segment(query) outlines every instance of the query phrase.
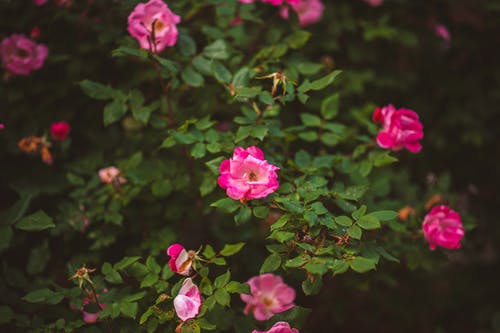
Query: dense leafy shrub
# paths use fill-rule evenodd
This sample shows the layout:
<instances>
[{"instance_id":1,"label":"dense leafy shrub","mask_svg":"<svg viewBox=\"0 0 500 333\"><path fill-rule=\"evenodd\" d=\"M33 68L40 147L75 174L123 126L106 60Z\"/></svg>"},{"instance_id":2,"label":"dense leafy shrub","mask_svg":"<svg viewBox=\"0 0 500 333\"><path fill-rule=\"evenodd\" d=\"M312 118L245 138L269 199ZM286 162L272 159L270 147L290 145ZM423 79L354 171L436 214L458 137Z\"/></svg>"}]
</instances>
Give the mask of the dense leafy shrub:
<instances>
[{"instance_id":1,"label":"dense leafy shrub","mask_svg":"<svg viewBox=\"0 0 500 333\"><path fill-rule=\"evenodd\" d=\"M450 191L449 162L459 161L465 147L492 147L496 138L481 128L492 116L482 105L481 94L493 94L489 85L483 92L476 82L464 85L444 68L475 62L453 44L466 42L468 26L487 32L489 21L478 22L477 15L500 10L493 2L484 2L476 12L468 13L465 4L441 2L424 6L404 1L389 1L376 8L359 1L307 2L318 11L305 20L300 1L254 1L221 0L149 2L146 9L139 1L102 1L51 1L38 7L28 1L0 3L3 39L22 33L31 44L29 51L15 49L15 40L8 40L9 58L2 57L5 76L1 91L2 185L0 245L2 259L0 323L10 332L200 331L245 332L298 328L302 333L345 326L361 330L378 323L383 331L396 331L416 323L421 331L430 332L443 326L439 319L427 326L419 322L429 305L419 299L403 314L401 294L419 298L419 282L436 279L454 259L462 242L463 233L474 228L463 197ZM458 189L466 182L481 182L467 167L452 170ZM448 117L464 100L479 108L476 114ZM494 306L485 309L485 328L497 325ZM367 290L380 310L362 308L357 298L367 297ZM380 324L387 312L402 315ZM19 65L17 57L32 59ZM477 72L471 80L483 80ZM148 12L163 14L149 18Z\"/></svg>"}]
</instances>

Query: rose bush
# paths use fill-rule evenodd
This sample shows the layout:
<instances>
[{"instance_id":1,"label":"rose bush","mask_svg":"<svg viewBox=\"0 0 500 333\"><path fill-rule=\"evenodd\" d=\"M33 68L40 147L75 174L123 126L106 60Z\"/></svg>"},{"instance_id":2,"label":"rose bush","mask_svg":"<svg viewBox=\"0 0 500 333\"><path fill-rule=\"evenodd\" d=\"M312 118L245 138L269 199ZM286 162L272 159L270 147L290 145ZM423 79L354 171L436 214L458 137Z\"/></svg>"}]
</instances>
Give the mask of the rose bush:
<instances>
[{"instance_id":1,"label":"rose bush","mask_svg":"<svg viewBox=\"0 0 500 333\"><path fill-rule=\"evenodd\" d=\"M466 266L473 272L471 257L492 261L490 253L475 256L469 205L475 186L466 174L455 168L452 175L467 181L466 191L451 181L442 165L456 165L457 146L492 144L494 136L478 136L487 107L478 107L473 116L445 117L451 110L469 107L460 86L418 83L430 74L433 83L447 57L454 58L446 65L467 68L468 54L453 56L454 43L462 43L456 23L482 26L481 20L467 16L459 5L449 5L452 18L432 17L441 10L414 16L414 2L350 1L256 1L230 0L174 1L90 1L10 2L0 4L3 27L2 64L4 77L0 91L2 130L0 134L2 158L0 220L0 249L2 256L0 323L7 332L162 332L311 332L337 330L360 332L378 327L385 332L463 327L435 311L455 304L450 284L467 278L454 270ZM497 96L477 82L465 91L471 94ZM494 318L494 307L484 305L482 318ZM447 37L434 30L438 23L449 28ZM485 99L477 97L470 105L481 106ZM435 304L418 299L432 294ZM431 71L423 59L434 60ZM445 86L457 97L448 99ZM21 34L33 31L31 39ZM483 84L484 72L476 79Z\"/></svg>"}]
</instances>

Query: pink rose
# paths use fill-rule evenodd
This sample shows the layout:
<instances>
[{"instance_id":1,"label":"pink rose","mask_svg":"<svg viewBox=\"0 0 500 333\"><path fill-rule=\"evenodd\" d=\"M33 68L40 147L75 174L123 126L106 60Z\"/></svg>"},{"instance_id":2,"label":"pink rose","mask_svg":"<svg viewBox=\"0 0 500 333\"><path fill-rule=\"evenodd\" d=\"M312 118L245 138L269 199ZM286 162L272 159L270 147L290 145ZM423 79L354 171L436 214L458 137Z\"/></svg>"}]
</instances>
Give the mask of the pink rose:
<instances>
[{"instance_id":1,"label":"pink rose","mask_svg":"<svg viewBox=\"0 0 500 333\"><path fill-rule=\"evenodd\" d=\"M65 140L71 129L70 125L65 121L60 121L62 122L56 122L52 124L50 129L51 133L52 136L54 140L61 141Z\"/></svg>"},{"instance_id":2,"label":"pink rose","mask_svg":"<svg viewBox=\"0 0 500 333\"><path fill-rule=\"evenodd\" d=\"M26 36L21 34L14 34L2 40L0 47L0 55L2 60L2 64L6 70L14 74L23 75L27 75L32 71L41 68L48 54L48 50L46 46L42 44L37 44Z\"/></svg>"},{"instance_id":3,"label":"pink rose","mask_svg":"<svg viewBox=\"0 0 500 333\"><path fill-rule=\"evenodd\" d=\"M464 236L465 232L461 220L460 215L455 211L449 208L448 206L441 205L433 208L425 217L422 226L425 238L429 243L430 249L433 250L438 246L450 249L456 249L461 247L460 241Z\"/></svg>"},{"instance_id":4,"label":"pink rose","mask_svg":"<svg viewBox=\"0 0 500 333\"><path fill-rule=\"evenodd\" d=\"M128 30L131 35L139 41L141 48L147 49L153 52L161 52L166 46L172 46L176 43L178 36L178 32L176 24L180 22L180 17L174 14L162 0L150 0L145 4L141 3L136 6L128 18ZM152 40L154 34L155 41Z\"/></svg>"},{"instance_id":5,"label":"pink rose","mask_svg":"<svg viewBox=\"0 0 500 333\"><path fill-rule=\"evenodd\" d=\"M199 312L201 305L202 300L201 295L199 291L197 286L193 283L191 277L184 280L178 294L173 301L175 310L178 317L183 321L196 317Z\"/></svg>"},{"instance_id":6,"label":"pink rose","mask_svg":"<svg viewBox=\"0 0 500 333\"><path fill-rule=\"evenodd\" d=\"M48 0L33 0L33 3L37 6L41 6L45 4Z\"/></svg>"},{"instance_id":7,"label":"pink rose","mask_svg":"<svg viewBox=\"0 0 500 333\"><path fill-rule=\"evenodd\" d=\"M290 5L297 4L302 0L262 0L262 2L270 3L271 4L275 6L278 6L284 3L284 2L290 4Z\"/></svg>"},{"instance_id":8,"label":"pink rose","mask_svg":"<svg viewBox=\"0 0 500 333\"><path fill-rule=\"evenodd\" d=\"M245 149L238 147L234 150L232 159L224 160L220 166L220 175L218 179L218 183L221 188L226 189L226 192L229 197L236 200L248 200L266 197L277 189L279 185L276 172L279 168L268 163L264 158L263 152L254 145Z\"/></svg>"},{"instance_id":9,"label":"pink rose","mask_svg":"<svg viewBox=\"0 0 500 333\"><path fill-rule=\"evenodd\" d=\"M267 331L261 331L253 330L252 333L298 333L300 332L296 329L290 327L289 323L285 322L277 322Z\"/></svg>"},{"instance_id":10,"label":"pink rose","mask_svg":"<svg viewBox=\"0 0 500 333\"><path fill-rule=\"evenodd\" d=\"M373 115L373 121L381 124L384 126L377 136L377 142L380 147L397 151L405 148L414 153L418 153L422 147L419 141L423 138L423 126L419 119L418 114L411 110L402 108L396 110L392 103L387 106L382 108L376 108Z\"/></svg>"},{"instance_id":11,"label":"pink rose","mask_svg":"<svg viewBox=\"0 0 500 333\"><path fill-rule=\"evenodd\" d=\"M169 265L172 271L181 275L188 276L190 275L193 260L195 256L195 252L191 250L192 251L186 251L182 245L178 244L172 244L167 250L167 254L171 257L169 261Z\"/></svg>"},{"instance_id":12,"label":"pink rose","mask_svg":"<svg viewBox=\"0 0 500 333\"><path fill-rule=\"evenodd\" d=\"M0 129L4 129L5 127L6 126L2 123L0 123Z\"/></svg>"},{"instance_id":13,"label":"pink rose","mask_svg":"<svg viewBox=\"0 0 500 333\"><path fill-rule=\"evenodd\" d=\"M321 0L302 0L295 4L291 4L292 9L297 13L300 25L305 26L318 22L321 18L324 8L324 6ZM283 6L280 10L280 14L283 18L288 19L289 17L289 7Z\"/></svg>"},{"instance_id":14,"label":"pink rose","mask_svg":"<svg viewBox=\"0 0 500 333\"><path fill-rule=\"evenodd\" d=\"M440 37L446 42L450 42L450 38L451 39L449 31L445 25L439 23L437 24L434 27L436 35Z\"/></svg>"},{"instance_id":15,"label":"pink rose","mask_svg":"<svg viewBox=\"0 0 500 333\"><path fill-rule=\"evenodd\" d=\"M255 318L262 321L270 318L275 314L283 312L290 309L296 305L293 302L295 298L295 293L294 289L284 283L281 277L279 276L268 273L253 277L247 283L250 285L251 295L241 294L241 299L247 304L244 310L245 314L252 311Z\"/></svg>"},{"instance_id":16,"label":"pink rose","mask_svg":"<svg viewBox=\"0 0 500 333\"><path fill-rule=\"evenodd\" d=\"M98 173L102 183L113 183L122 184L126 183L126 179L124 177L120 176L121 172L119 169L113 166L108 167L100 169Z\"/></svg>"},{"instance_id":17,"label":"pink rose","mask_svg":"<svg viewBox=\"0 0 500 333\"><path fill-rule=\"evenodd\" d=\"M107 305L103 303L99 303L99 309L98 311L94 313L85 311L85 306L86 306L92 303L97 303L97 301L95 300L91 301L91 299L87 297L86 296L83 300L83 306L79 309L82 314L83 320L85 323L90 324L97 322L99 318L99 316L102 311L106 306ZM109 290L106 288L101 292L105 293ZM97 297L99 296L98 294Z\"/></svg>"},{"instance_id":18,"label":"pink rose","mask_svg":"<svg viewBox=\"0 0 500 333\"><path fill-rule=\"evenodd\" d=\"M379 6L383 4L384 0L363 0L370 5L370 6L375 7Z\"/></svg>"}]
</instances>

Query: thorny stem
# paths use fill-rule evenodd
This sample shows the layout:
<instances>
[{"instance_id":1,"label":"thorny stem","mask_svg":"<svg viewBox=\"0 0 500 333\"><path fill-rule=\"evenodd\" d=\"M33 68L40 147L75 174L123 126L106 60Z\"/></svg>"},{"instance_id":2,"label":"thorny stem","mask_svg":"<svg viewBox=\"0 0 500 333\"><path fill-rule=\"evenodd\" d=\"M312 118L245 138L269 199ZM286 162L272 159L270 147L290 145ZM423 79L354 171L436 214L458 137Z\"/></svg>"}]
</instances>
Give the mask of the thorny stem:
<instances>
[{"instance_id":1,"label":"thorny stem","mask_svg":"<svg viewBox=\"0 0 500 333\"><path fill-rule=\"evenodd\" d=\"M91 288L93 299L98 306L101 311L105 309L100 305L100 303L99 302L97 293L94 286L93 285L89 283L89 284Z\"/></svg>"}]
</instances>

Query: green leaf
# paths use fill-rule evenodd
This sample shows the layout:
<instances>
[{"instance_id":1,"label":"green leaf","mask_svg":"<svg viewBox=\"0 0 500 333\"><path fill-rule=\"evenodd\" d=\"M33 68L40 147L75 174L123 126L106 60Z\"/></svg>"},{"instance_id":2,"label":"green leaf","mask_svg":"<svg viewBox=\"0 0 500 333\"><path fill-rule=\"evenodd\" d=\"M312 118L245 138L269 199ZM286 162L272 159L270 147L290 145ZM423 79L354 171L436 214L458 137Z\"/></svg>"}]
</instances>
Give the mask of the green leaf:
<instances>
[{"instance_id":1,"label":"green leaf","mask_svg":"<svg viewBox=\"0 0 500 333\"><path fill-rule=\"evenodd\" d=\"M361 228L356 225L352 225L348 230L348 232L349 236L355 239L361 239L362 233L362 232Z\"/></svg>"},{"instance_id":2,"label":"green leaf","mask_svg":"<svg viewBox=\"0 0 500 333\"><path fill-rule=\"evenodd\" d=\"M119 272L114 269L113 268L110 264L106 262L106 263L103 264L101 268L101 272L105 275L105 280L111 283L118 284L122 283L123 281L122 277L121 276Z\"/></svg>"},{"instance_id":3,"label":"green leaf","mask_svg":"<svg viewBox=\"0 0 500 333\"><path fill-rule=\"evenodd\" d=\"M348 227L350 227L352 224L353 223L351 218L347 216L339 216L335 217L335 222L340 225Z\"/></svg>"},{"instance_id":4,"label":"green leaf","mask_svg":"<svg viewBox=\"0 0 500 333\"><path fill-rule=\"evenodd\" d=\"M149 273L151 274L146 275L141 282L140 287L143 288L151 287L153 285L159 280L159 278L158 274L153 274Z\"/></svg>"},{"instance_id":5,"label":"green leaf","mask_svg":"<svg viewBox=\"0 0 500 333\"><path fill-rule=\"evenodd\" d=\"M313 142L318 140L319 137L317 132L315 131L306 131L298 134L299 138L300 138L305 141L309 142Z\"/></svg>"},{"instance_id":6,"label":"green leaf","mask_svg":"<svg viewBox=\"0 0 500 333\"><path fill-rule=\"evenodd\" d=\"M119 308L120 306L120 311L125 317L129 317L130 318L135 319L138 309L138 303L134 302L135 303L131 303L123 302L124 303L120 303Z\"/></svg>"},{"instance_id":7,"label":"green leaf","mask_svg":"<svg viewBox=\"0 0 500 333\"><path fill-rule=\"evenodd\" d=\"M206 146L204 143L198 142L193 147L190 152L190 154L193 158L198 159L202 158L205 156L206 152Z\"/></svg>"},{"instance_id":8,"label":"green leaf","mask_svg":"<svg viewBox=\"0 0 500 333\"><path fill-rule=\"evenodd\" d=\"M20 230L29 231L39 231L55 227L55 225L52 218L47 215L44 211L40 210L30 215L23 218L18 222L16 223L15 227Z\"/></svg>"},{"instance_id":9,"label":"green leaf","mask_svg":"<svg viewBox=\"0 0 500 333\"><path fill-rule=\"evenodd\" d=\"M339 109L338 111L339 95L335 94L328 97L322 101L321 108L321 113L323 117L327 120L333 119L338 113Z\"/></svg>"},{"instance_id":10,"label":"green leaf","mask_svg":"<svg viewBox=\"0 0 500 333\"><path fill-rule=\"evenodd\" d=\"M302 122L305 126L313 127L317 127L321 126L321 118L313 114L307 113L301 113L300 115Z\"/></svg>"},{"instance_id":11,"label":"green leaf","mask_svg":"<svg viewBox=\"0 0 500 333\"><path fill-rule=\"evenodd\" d=\"M308 221L309 226L313 226L318 222L318 218L317 214L311 211L306 211L303 216L306 221L307 223Z\"/></svg>"},{"instance_id":12,"label":"green leaf","mask_svg":"<svg viewBox=\"0 0 500 333\"><path fill-rule=\"evenodd\" d=\"M250 294L250 286L246 283L240 283L236 281L230 281L225 287L226 290L230 293L246 294Z\"/></svg>"},{"instance_id":13,"label":"green leaf","mask_svg":"<svg viewBox=\"0 0 500 333\"><path fill-rule=\"evenodd\" d=\"M324 274L328 271L328 267L326 264L322 263L315 262L311 261L312 262L308 262L304 267L308 272L316 275L320 275L320 276Z\"/></svg>"},{"instance_id":14,"label":"green leaf","mask_svg":"<svg viewBox=\"0 0 500 333\"><path fill-rule=\"evenodd\" d=\"M376 262L371 259L366 258L362 257L356 257L355 259L349 262L349 267L350 265L351 269L359 273L363 273L376 268Z\"/></svg>"},{"instance_id":15,"label":"green leaf","mask_svg":"<svg viewBox=\"0 0 500 333\"><path fill-rule=\"evenodd\" d=\"M319 202L315 202L311 204L311 208L313 209L316 214L321 215L328 213L328 209L322 204L324 203Z\"/></svg>"},{"instance_id":16,"label":"green leaf","mask_svg":"<svg viewBox=\"0 0 500 333\"><path fill-rule=\"evenodd\" d=\"M204 256L208 259L210 259L216 255L216 253L211 245L206 245L204 250L203 252L203 256Z\"/></svg>"},{"instance_id":17,"label":"green leaf","mask_svg":"<svg viewBox=\"0 0 500 333\"><path fill-rule=\"evenodd\" d=\"M335 78L343 71L337 70L336 70L320 79L311 82L308 90L321 90L325 88L329 85L334 82ZM300 92L304 92L306 91L302 91Z\"/></svg>"},{"instance_id":18,"label":"green leaf","mask_svg":"<svg viewBox=\"0 0 500 333\"><path fill-rule=\"evenodd\" d=\"M203 51L204 55L208 58L218 59L221 60L228 59L229 55L225 41L221 39L217 40L211 44L205 47Z\"/></svg>"},{"instance_id":19,"label":"green leaf","mask_svg":"<svg viewBox=\"0 0 500 333\"><path fill-rule=\"evenodd\" d=\"M260 269L260 274L271 272L273 272L279 268L281 264L281 256L277 253L272 253L271 255L266 258L262 265Z\"/></svg>"},{"instance_id":20,"label":"green leaf","mask_svg":"<svg viewBox=\"0 0 500 333\"><path fill-rule=\"evenodd\" d=\"M191 86L196 87L200 87L204 84L204 80L202 75L197 72L192 66L188 66L182 71L181 76L184 82Z\"/></svg>"},{"instance_id":21,"label":"green leaf","mask_svg":"<svg viewBox=\"0 0 500 333\"><path fill-rule=\"evenodd\" d=\"M270 230L273 231L277 230L286 225L286 223L290 220L291 216L292 215L286 214L284 214L275 222L271 225Z\"/></svg>"},{"instance_id":22,"label":"green leaf","mask_svg":"<svg viewBox=\"0 0 500 333\"><path fill-rule=\"evenodd\" d=\"M48 241L49 240L45 239L40 246L32 248L28 261L26 268L27 272L32 275L40 273L44 270L50 258L50 251L48 245Z\"/></svg>"},{"instance_id":23,"label":"green leaf","mask_svg":"<svg viewBox=\"0 0 500 333\"><path fill-rule=\"evenodd\" d=\"M217 258L214 258L210 261L217 265L222 266L226 265L226 260L224 258L220 258L221 257Z\"/></svg>"},{"instance_id":24,"label":"green leaf","mask_svg":"<svg viewBox=\"0 0 500 333\"><path fill-rule=\"evenodd\" d=\"M232 77L232 75L230 71L223 65L219 62L218 61L214 61L212 65L212 72L217 81L221 82L222 83L229 83Z\"/></svg>"},{"instance_id":25,"label":"green leaf","mask_svg":"<svg viewBox=\"0 0 500 333\"><path fill-rule=\"evenodd\" d=\"M297 268L302 266L308 262L311 259L309 255L300 255L292 259L287 260L285 264L286 267Z\"/></svg>"},{"instance_id":26,"label":"green leaf","mask_svg":"<svg viewBox=\"0 0 500 333\"><path fill-rule=\"evenodd\" d=\"M252 215L252 211L250 207L246 206L242 206L238 212L239 213L234 216L234 220L237 225L239 225L248 221L249 221Z\"/></svg>"},{"instance_id":27,"label":"green leaf","mask_svg":"<svg viewBox=\"0 0 500 333\"><path fill-rule=\"evenodd\" d=\"M261 86L246 87L240 86L242 87L235 87L235 92L237 97L244 98L252 98L256 96L261 92L262 88Z\"/></svg>"},{"instance_id":28,"label":"green leaf","mask_svg":"<svg viewBox=\"0 0 500 333\"><path fill-rule=\"evenodd\" d=\"M253 212L254 216L261 219L265 219L269 215L270 209L269 207L265 206L259 206L253 208Z\"/></svg>"},{"instance_id":29,"label":"green leaf","mask_svg":"<svg viewBox=\"0 0 500 333\"><path fill-rule=\"evenodd\" d=\"M43 288L31 292L24 296L22 299L30 303L39 303L44 302L50 304L58 304L64 298L64 294L57 292L55 292L47 288Z\"/></svg>"},{"instance_id":30,"label":"green leaf","mask_svg":"<svg viewBox=\"0 0 500 333\"><path fill-rule=\"evenodd\" d=\"M323 285L321 276L313 275L313 281L311 282L309 278L306 278L302 283L302 288L306 296L307 295L314 295L319 293Z\"/></svg>"},{"instance_id":31,"label":"green leaf","mask_svg":"<svg viewBox=\"0 0 500 333\"><path fill-rule=\"evenodd\" d=\"M104 125L107 126L119 120L124 116L127 111L127 106L124 100L118 99L114 99L113 101L109 103L104 107L103 118Z\"/></svg>"},{"instance_id":32,"label":"green leaf","mask_svg":"<svg viewBox=\"0 0 500 333\"><path fill-rule=\"evenodd\" d=\"M3 306L0 306L0 325L3 325L8 323L13 319L14 315L14 313L10 307L1 305Z\"/></svg>"},{"instance_id":33,"label":"green leaf","mask_svg":"<svg viewBox=\"0 0 500 333\"><path fill-rule=\"evenodd\" d=\"M396 211L386 210L383 211L378 211L367 214L366 216L372 216L376 218L381 221L387 221L395 219L398 215L398 214Z\"/></svg>"},{"instance_id":34,"label":"green leaf","mask_svg":"<svg viewBox=\"0 0 500 333\"><path fill-rule=\"evenodd\" d=\"M237 210L241 205L239 202L230 198L223 198L211 204L212 205L209 206L218 208L228 213L231 213Z\"/></svg>"},{"instance_id":35,"label":"green leaf","mask_svg":"<svg viewBox=\"0 0 500 333\"><path fill-rule=\"evenodd\" d=\"M222 288L230 281L231 275L229 270L225 273L217 277L214 281L214 287L217 288Z\"/></svg>"},{"instance_id":36,"label":"green leaf","mask_svg":"<svg viewBox=\"0 0 500 333\"><path fill-rule=\"evenodd\" d=\"M186 34L181 32L178 37L177 44L179 46L181 54L185 57L190 57L196 54L196 44L193 38Z\"/></svg>"},{"instance_id":37,"label":"green leaf","mask_svg":"<svg viewBox=\"0 0 500 333\"><path fill-rule=\"evenodd\" d=\"M209 322L204 318L199 318L197 321L201 329L208 330L214 330L216 329L216 325L212 324Z\"/></svg>"},{"instance_id":38,"label":"green leaf","mask_svg":"<svg viewBox=\"0 0 500 333\"><path fill-rule=\"evenodd\" d=\"M375 216L371 215L363 215L358 221L358 225L362 228L366 230L371 230L380 228L381 226L379 221Z\"/></svg>"},{"instance_id":39,"label":"green leaf","mask_svg":"<svg viewBox=\"0 0 500 333\"><path fill-rule=\"evenodd\" d=\"M390 156L390 152L389 151L385 152L377 152L370 154L373 159L373 165L376 167L380 167L391 164L398 161L397 157Z\"/></svg>"},{"instance_id":40,"label":"green leaf","mask_svg":"<svg viewBox=\"0 0 500 333\"><path fill-rule=\"evenodd\" d=\"M108 86L95 82L88 80L83 80L78 83L85 94L92 98L96 99L101 100L111 99L116 97L121 93L115 90Z\"/></svg>"},{"instance_id":41,"label":"green leaf","mask_svg":"<svg viewBox=\"0 0 500 333\"><path fill-rule=\"evenodd\" d=\"M238 242L240 243L232 244L226 244L220 252L221 255L224 256L231 256L239 252L244 247L245 243L243 242Z\"/></svg>"},{"instance_id":42,"label":"green leaf","mask_svg":"<svg viewBox=\"0 0 500 333\"><path fill-rule=\"evenodd\" d=\"M0 226L0 253L4 250L8 248L9 246L13 236L13 232L10 226Z\"/></svg>"},{"instance_id":43,"label":"green leaf","mask_svg":"<svg viewBox=\"0 0 500 333\"><path fill-rule=\"evenodd\" d=\"M125 257L115 264L114 267L115 270L122 270L126 268L131 265L137 261L142 257L138 256L135 256L133 257Z\"/></svg>"},{"instance_id":44,"label":"green leaf","mask_svg":"<svg viewBox=\"0 0 500 333\"><path fill-rule=\"evenodd\" d=\"M230 294L224 289L217 289L214 294L215 299L217 302L218 303L223 306L229 306L230 304Z\"/></svg>"},{"instance_id":45,"label":"green leaf","mask_svg":"<svg viewBox=\"0 0 500 333\"><path fill-rule=\"evenodd\" d=\"M349 268L349 264L342 260L335 259L333 263L330 267L334 275L341 274L345 273Z\"/></svg>"},{"instance_id":46,"label":"green leaf","mask_svg":"<svg viewBox=\"0 0 500 333\"><path fill-rule=\"evenodd\" d=\"M143 291L130 295L126 296L121 299L121 302L127 302L129 303L137 301L143 299L147 292Z\"/></svg>"},{"instance_id":47,"label":"green leaf","mask_svg":"<svg viewBox=\"0 0 500 333\"><path fill-rule=\"evenodd\" d=\"M161 271L161 266L157 264L156 260L151 256L147 258L146 262L146 266L150 272L154 273L155 274L159 274Z\"/></svg>"},{"instance_id":48,"label":"green leaf","mask_svg":"<svg viewBox=\"0 0 500 333\"><path fill-rule=\"evenodd\" d=\"M290 48L294 49L298 49L303 47L309 39L311 35L311 33L307 31L303 30L297 30L291 35L286 38L285 41L289 46Z\"/></svg>"}]
</instances>

